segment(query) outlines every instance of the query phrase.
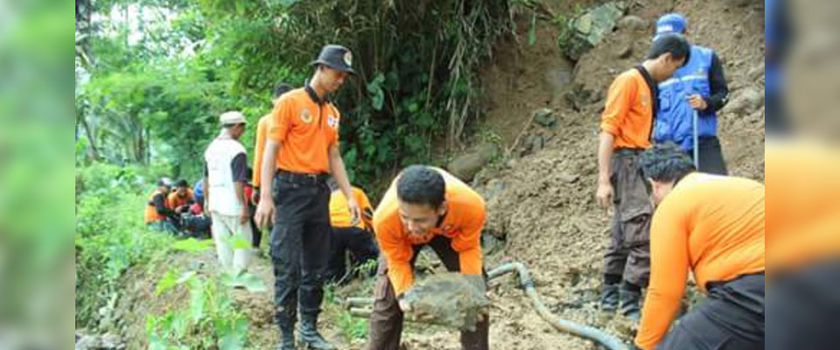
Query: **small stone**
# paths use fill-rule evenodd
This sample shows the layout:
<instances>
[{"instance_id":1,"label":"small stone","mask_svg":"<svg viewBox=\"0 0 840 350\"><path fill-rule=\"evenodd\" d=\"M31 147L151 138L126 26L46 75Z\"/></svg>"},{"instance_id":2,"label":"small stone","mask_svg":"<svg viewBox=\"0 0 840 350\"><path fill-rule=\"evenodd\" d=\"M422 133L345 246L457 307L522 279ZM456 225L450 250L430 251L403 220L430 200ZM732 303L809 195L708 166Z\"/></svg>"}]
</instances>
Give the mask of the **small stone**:
<instances>
[{"instance_id":1,"label":"small stone","mask_svg":"<svg viewBox=\"0 0 840 350\"><path fill-rule=\"evenodd\" d=\"M753 81L757 81L764 76L765 72L765 65L763 62L749 70L747 74L750 80Z\"/></svg>"},{"instance_id":2,"label":"small stone","mask_svg":"<svg viewBox=\"0 0 840 350\"><path fill-rule=\"evenodd\" d=\"M552 128L552 127L556 126L557 122L556 118L554 115L552 110L547 108L541 108L534 112L533 118L536 123L544 127Z\"/></svg>"},{"instance_id":3,"label":"small stone","mask_svg":"<svg viewBox=\"0 0 840 350\"><path fill-rule=\"evenodd\" d=\"M632 54L632 45L628 43L622 46L621 47L620 45L618 50L616 50L615 55L617 58L624 59L629 58Z\"/></svg>"}]
</instances>

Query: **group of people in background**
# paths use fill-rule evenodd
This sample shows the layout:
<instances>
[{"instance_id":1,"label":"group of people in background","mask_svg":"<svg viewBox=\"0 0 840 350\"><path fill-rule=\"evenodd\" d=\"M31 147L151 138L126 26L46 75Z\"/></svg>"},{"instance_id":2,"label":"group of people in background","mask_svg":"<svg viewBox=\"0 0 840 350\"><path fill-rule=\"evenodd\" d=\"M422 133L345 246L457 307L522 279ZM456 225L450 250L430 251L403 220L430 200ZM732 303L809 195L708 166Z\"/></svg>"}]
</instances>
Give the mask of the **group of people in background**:
<instances>
[{"instance_id":1,"label":"group of people in background","mask_svg":"<svg viewBox=\"0 0 840 350\"><path fill-rule=\"evenodd\" d=\"M399 350L404 313L412 311L402 297L414 284L413 265L421 248L430 245L448 270L482 278L485 274L480 238L486 215L485 202L477 192L442 169L419 165L408 167L398 174L375 210L362 189L351 185L338 147L341 113L329 98L353 72L351 52L345 47L327 44L313 63L314 73L302 88L280 85L275 89L273 111L258 120L252 174L248 173L246 148L238 141L248 125L245 116L235 111L220 115L221 131L204 153L203 200L197 200L183 180L174 192L163 180L149 198L146 221L165 230L175 225L171 218L195 202L210 217L212 234L221 264L237 271L246 270L251 250L233 249L233 239L252 241L261 228L270 228L270 255L274 269L275 319L280 331L280 350L294 349L297 338L311 349L336 349L317 330L325 280L344 281L348 249L352 268L377 258L374 311L371 315L368 350ZM728 102L728 92L721 62L713 50L688 43L686 19L680 14L661 16L647 59L617 77L610 88L602 118L598 157L598 203L613 208L612 241L605 256L604 279L600 305L604 312L619 312L641 324L634 345L644 349L707 349L709 344L720 344L715 349L763 349L764 261L764 190L760 182L728 176L717 134L717 112ZM689 312L672 331L668 331L677 314L689 272L711 301ZM463 349L488 350L488 318L474 330L461 333Z\"/></svg>"}]
</instances>

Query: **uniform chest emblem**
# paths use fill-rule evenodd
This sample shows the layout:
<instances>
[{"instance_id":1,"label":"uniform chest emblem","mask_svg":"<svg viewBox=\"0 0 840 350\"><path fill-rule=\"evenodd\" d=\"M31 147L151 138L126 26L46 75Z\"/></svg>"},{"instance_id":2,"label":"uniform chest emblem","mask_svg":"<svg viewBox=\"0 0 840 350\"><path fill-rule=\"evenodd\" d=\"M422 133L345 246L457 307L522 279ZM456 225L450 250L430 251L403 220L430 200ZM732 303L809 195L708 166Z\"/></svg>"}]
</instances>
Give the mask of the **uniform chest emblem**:
<instances>
[{"instance_id":1,"label":"uniform chest emblem","mask_svg":"<svg viewBox=\"0 0 840 350\"><path fill-rule=\"evenodd\" d=\"M337 129L339 124L339 118L334 116L335 115L330 114L328 117L327 122L328 122L328 126L334 129Z\"/></svg>"},{"instance_id":2,"label":"uniform chest emblem","mask_svg":"<svg viewBox=\"0 0 840 350\"><path fill-rule=\"evenodd\" d=\"M300 118L304 123L308 124L312 122L312 115L308 108L303 108L300 114Z\"/></svg>"}]
</instances>

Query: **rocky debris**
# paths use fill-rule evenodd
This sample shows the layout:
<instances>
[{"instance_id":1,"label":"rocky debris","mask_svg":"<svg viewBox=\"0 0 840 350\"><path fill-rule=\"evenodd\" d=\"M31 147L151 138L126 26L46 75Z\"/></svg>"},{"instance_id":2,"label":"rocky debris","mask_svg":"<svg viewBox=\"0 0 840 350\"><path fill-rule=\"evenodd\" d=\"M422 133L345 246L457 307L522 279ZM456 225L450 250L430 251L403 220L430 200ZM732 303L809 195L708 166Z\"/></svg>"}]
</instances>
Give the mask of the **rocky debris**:
<instances>
[{"instance_id":1,"label":"rocky debris","mask_svg":"<svg viewBox=\"0 0 840 350\"><path fill-rule=\"evenodd\" d=\"M459 273L438 273L430 276L418 282L402 298L412 306L409 316L418 321L463 330L475 330L475 325L489 313L490 302L485 293L486 287L482 275L466 275Z\"/></svg>"},{"instance_id":2,"label":"rocky debris","mask_svg":"<svg viewBox=\"0 0 840 350\"><path fill-rule=\"evenodd\" d=\"M741 116L749 115L759 109L764 104L764 96L763 91L759 91L753 88L745 88L740 90L732 100L725 107L724 112L734 113L735 114Z\"/></svg>"},{"instance_id":3,"label":"rocky debris","mask_svg":"<svg viewBox=\"0 0 840 350\"><path fill-rule=\"evenodd\" d=\"M633 47L631 43L627 43L625 44L620 46L619 45L617 50L615 51L615 55L617 58L624 59L629 58L632 54L633 50L632 52Z\"/></svg>"},{"instance_id":4,"label":"rocky debris","mask_svg":"<svg viewBox=\"0 0 840 350\"><path fill-rule=\"evenodd\" d=\"M758 81L762 78L764 77L765 71L765 65L762 61L760 64L754 67L748 71L747 75L750 80L754 81Z\"/></svg>"},{"instance_id":5,"label":"rocky debris","mask_svg":"<svg viewBox=\"0 0 840 350\"><path fill-rule=\"evenodd\" d=\"M588 11L571 21L571 29L572 33L568 41L564 47L564 53L571 59L577 61L581 56L603 40L606 35L610 33L615 29L617 22L622 16L627 8L623 2L619 1L617 2L609 2L594 8Z\"/></svg>"},{"instance_id":6,"label":"rocky debris","mask_svg":"<svg viewBox=\"0 0 840 350\"><path fill-rule=\"evenodd\" d=\"M77 331L76 333L75 350L121 350L126 349L126 346L118 336L112 334L94 335L83 334L83 333Z\"/></svg>"},{"instance_id":7,"label":"rocky debris","mask_svg":"<svg viewBox=\"0 0 840 350\"><path fill-rule=\"evenodd\" d=\"M474 176L498 154L498 146L491 144L486 144L479 147L476 151L457 157L448 164L447 169L454 175L460 179L467 182L471 182Z\"/></svg>"},{"instance_id":8,"label":"rocky debris","mask_svg":"<svg viewBox=\"0 0 840 350\"><path fill-rule=\"evenodd\" d=\"M648 30L650 25L649 22L637 16L632 15L628 15L620 19L617 23L617 28L624 30Z\"/></svg>"},{"instance_id":9,"label":"rocky debris","mask_svg":"<svg viewBox=\"0 0 840 350\"><path fill-rule=\"evenodd\" d=\"M535 111L533 115L533 120L538 124L544 127L551 128L555 127L557 124L557 120L552 110L548 108L543 108Z\"/></svg>"}]
</instances>

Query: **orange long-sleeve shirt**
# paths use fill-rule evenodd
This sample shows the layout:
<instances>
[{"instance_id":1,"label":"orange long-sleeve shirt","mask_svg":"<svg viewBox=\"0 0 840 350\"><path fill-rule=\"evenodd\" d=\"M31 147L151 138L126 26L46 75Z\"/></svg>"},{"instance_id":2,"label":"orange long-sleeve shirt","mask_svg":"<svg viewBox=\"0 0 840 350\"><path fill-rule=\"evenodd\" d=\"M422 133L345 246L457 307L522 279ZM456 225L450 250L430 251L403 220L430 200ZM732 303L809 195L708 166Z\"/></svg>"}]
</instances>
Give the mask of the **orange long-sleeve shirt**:
<instances>
[{"instance_id":1,"label":"orange long-sleeve shirt","mask_svg":"<svg viewBox=\"0 0 840 350\"><path fill-rule=\"evenodd\" d=\"M652 219L650 239L651 261L651 277L644 305L640 327L635 340L636 345L644 349L653 349L661 341L668 330L680 306L689 270L693 272L699 288L705 292L706 282L722 282L731 280L741 275L765 271L764 186L756 181L742 178L693 173L682 179L656 209Z\"/></svg>"},{"instance_id":2,"label":"orange long-sleeve shirt","mask_svg":"<svg viewBox=\"0 0 840 350\"><path fill-rule=\"evenodd\" d=\"M832 146L818 143L814 141L768 142L765 149L765 172L767 191L767 260L769 277L781 270L796 270L814 263L840 259L840 203L837 199L837 194L840 189L840 150Z\"/></svg>"},{"instance_id":3,"label":"orange long-sleeve shirt","mask_svg":"<svg viewBox=\"0 0 840 350\"><path fill-rule=\"evenodd\" d=\"M605 132L611 134L615 137L614 148L637 148L645 149L649 147L653 120L653 102L650 88L642 74L635 68L622 73L615 78L608 91L600 129Z\"/></svg>"},{"instance_id":4,"label":"orange long-sleeve shirt","mask_svg":"<svg viewBox=\"0 0 840 350\"><path fill-rule=\"evenodd\" d=\"M331 193L329 205L331 227L344 228L353 227L351 214L347 202L347 198L339 189ZM354 197L362 213L371 207L370 201L362 189L354 186L352 188ZM363 217L355 227L363 229L372 224L367 220Z\"/></svg>"},{"instance_id":5,"label":"orange long-sleeve shirt","mask_svg":"<svg viewBox=\"0 0 840 350\"><path fill-rule=\"evenodd\" d=\"M396 178L374 213L374 229L377 241L386 259L388 270L388 276L393 286L396 295L401 295L413 285L414 275L410 262L413 256L413 246L428 242L436 235L442 235L451 238L451 248L459 254L460 272L464 274L481 274L483 258L480 243L481 232L486 219L485 204L483 198L463 182L441 169L435 169L443 175L446 183L446 214L442 223L422 238L416 239L410 237L400 218L396 189Z\"/></svg>"},{"instance_id":6,"label":"orange long-sleeve shirt","mask_svg":"<svg viewBox=\"0 0 840 350\"><path fill-rule=\"evenodd\" d=\"M272 116L269 114L260 118L257 125L255 140L252 178L252 183L254 187L260 187L261 174L262 170L262 163L266 139L266 136L269 122Z\"/></svg>"}]
</instances>

